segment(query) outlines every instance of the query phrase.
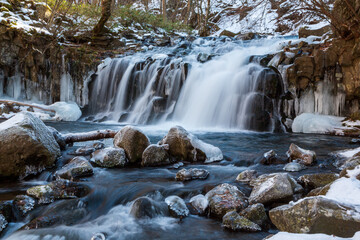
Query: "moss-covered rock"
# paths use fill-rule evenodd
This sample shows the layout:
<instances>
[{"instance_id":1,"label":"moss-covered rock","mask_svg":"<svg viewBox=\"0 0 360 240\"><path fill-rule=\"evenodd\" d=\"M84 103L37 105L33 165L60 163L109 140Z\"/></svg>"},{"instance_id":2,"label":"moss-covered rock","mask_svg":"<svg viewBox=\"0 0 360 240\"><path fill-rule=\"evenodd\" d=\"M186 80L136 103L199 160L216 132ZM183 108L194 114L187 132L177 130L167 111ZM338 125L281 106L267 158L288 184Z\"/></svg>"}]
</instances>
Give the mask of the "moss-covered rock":
<instances>
[{"instance_id":1,"label":"moss-covered rock","mask_svg":"<svg viewBox=\"0 0 360 240\"><path fill-rule=\"evenodd\" d=\"M359 213L357 210L348 206L321 196L311 197L303 199L297 202L275 208L269 211L269 215L273 224L281 231L296 233L324 233L330 235L335 235L341 237L352 237L354 233L360 230L360 219L357 217Z\"/></svg>"},{"instance_id":2,"label":"moss-covered rock","mask_svg":"<svg viewBox=\"0 0 360 240\"><path fill-rule=\"evenodd\" d=\"M232 211L227 213L223 216L222 222L222 226L231 230L235 231L254 232L261 231L261 227L244 217L239 215L236 211Z\"/></svg>"}]
</instances>

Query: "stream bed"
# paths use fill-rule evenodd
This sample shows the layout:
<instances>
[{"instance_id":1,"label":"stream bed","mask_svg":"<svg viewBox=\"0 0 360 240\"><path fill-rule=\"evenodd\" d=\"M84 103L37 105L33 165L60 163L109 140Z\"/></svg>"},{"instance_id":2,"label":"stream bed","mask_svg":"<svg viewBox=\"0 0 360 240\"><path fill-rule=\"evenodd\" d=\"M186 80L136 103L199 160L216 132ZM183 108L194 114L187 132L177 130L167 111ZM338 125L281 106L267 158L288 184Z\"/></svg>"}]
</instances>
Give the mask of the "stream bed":
<instances>
[{"instance_id":1,"label":"stream bed","mask_svg":"<svg viewBox=\"0 0 360 240\"><path fill-rule=\"evenodd\" d=\"M321 135L278 133L232 132L213 131L190 131L200 139L220 148L224 154L225 160L211 164L187 164L177 169L172 166L140 168L106 169L94 167L94 176L80 179L91 188L90 194L81 199L81 208L83 212L74 219L74 224L67 226L63 225L42 229L15 232L29 221L30 217L38 216L42 213L48 211L62 211L64 202L74 200L60 200L48 205L38 207L21 222L11 223L3 235L3 239L27 239L32 240L49 239L90 240L96 233L102 233L108 239L252 239L262 239L270 234L277 233L273 228L266 232L253 233L231 232L222 228L220 221L204 216L191 215L181 220L168 217L158 217L151 219L136 220L130 214L132 201L141 196L147 196L157 201L163 201L167 196L176 195L188 202L191 197L200 194L204 194L212 188L222 183L230 183L236 186L246 194L250 195L251 187L234 181L238 174L246 169L255 169L260 174L278 172L284 172L283 165L272 165L266 166L255 163L266 152L272 149L278 154L281 159L286 159L286 152L290 144L294 143L306 149L314 150L317 155L317 164L302 171L289 174L296 178L307 173L330 172L337 172L332 165L333 158L328 154L334 151L355 147L349 143L351 138ZM89 143L77 143L66 151L58 162L56 168L44 172L35 178L15 183L0 183L0 200L10 200L19 194L24 194L28 187L44 184L52 179L52 173L63 165L72 157L69 153ZM46 123L62 133L93 131L99 129L106 129L119 130L123 125L115 124L104 124L84 122L64 122L54 123ZM183 167L187 168L194 167L208 170L210 174L206 180L196 180L184 182L177 182L174 175ZM138 126L150 139L151 143L156 143L165 136L169 128L156 126ZM112 145L112 139L108 139L103 142L108 146Z\"/></svg>"}]
</instances>

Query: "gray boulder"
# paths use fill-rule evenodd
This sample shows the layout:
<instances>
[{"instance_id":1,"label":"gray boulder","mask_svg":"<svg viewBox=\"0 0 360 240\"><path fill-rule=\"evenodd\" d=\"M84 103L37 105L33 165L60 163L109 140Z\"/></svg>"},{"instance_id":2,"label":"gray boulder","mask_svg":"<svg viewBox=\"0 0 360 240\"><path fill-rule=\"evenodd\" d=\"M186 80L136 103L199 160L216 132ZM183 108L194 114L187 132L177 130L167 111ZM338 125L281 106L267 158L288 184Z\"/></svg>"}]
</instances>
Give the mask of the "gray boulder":
<instances>
[{"instance_id":1,"label":"gray boulder","mask_svg":"<svg viewBox=\"0 0 360 240\"><path fill-rule=\"evenodd\" d=\"M92 158L89 160L98 166L106 168L119 168L123 167L127 164L127 160L126 155L124 149L120 148L109 147L107 148L101 149L96 151L92 154Z\"/></svg>"},{"instance_id":2,"label":"gray boulder","mask_svg":"<svg viewBox=\"0 0 360 240\"><path fill-rule=\"evenodd\" d=\"M32 174L36 174L41 172L46 168L54 166L56 160L60 155L60 148L52 133L41 120L30 113L19 113L12 118L0 124L0 177L22 178Z\"/></svg>"},{"instance_id":3,"label":"gray boulder","mask_svg":"<svg viewBox=\"0 0 360 240\"><path fill-rule=\"evenodd\" d=\"M262 175L255 180L251 181L250 185L254 187L250 195L249 200L250 204L260 203L264 204L286 199L292 197L294 193L294 189L295 185L294 181L291 180L288 174L284 173L277 173L273 174L268 174Z\"/></svg>"},{"instance_id":4,"label":"gray boulder","mask_svg":"<svg viewBox=\"0 0 360 240\"><path fill-rule=\"evenodd\" d=\"M123 128L115 135L114 140L114 146L116 147L123 148L130 163L140 163L142 160L142 155L144 151L150 144L150 142L147 136L138 129L134 127L130 126L126 126Z\"/></svg>"},{"instance_id":5,"label":"gray boulder","mask_svg":"<svg viewBox=\"0 0 360 240\"><path fill-rule=\"evenodd\" d=\"M167 145L160 145L152 144L145 149L142 155L142 159L141 166L146 167L157 166L168 165L172 163L170 157L168 153L169 146Z\"/></svg>"},{"instance_id":6,"label":"gray boulder","mask_svg":"<svg viewBox=\"0 0 360 240\"><path fill-rule=\"evenodd\" d=\"M360 230L360 223L359 212L351 206L348 206L333 200L320 196L315 197L309 197L290 204L281 206L270 210L269 215L273 224L281 231L296 233L324 233L330 235L335 235L341 237L352 237L356 232Z\"/></svg>"},{"instance_id":7,"label":"gray boulder","mask_svg":"<svg viewBox=\"0 0 360 240\"><path fill-rule=\"evenodd\" d=\"M93 175L93 168L86 158L82 157L75 157L67 164L63 166L60 170L56 171L55 176L58 178L67 179L71 180L72 179L84 177Z\"/></svg>"},{"instance_id":8,"label":"gray boulder","mask_svg":"<svg viewBox=\"0 0 360 240\"><path fill-rule=\"evenodd\" d=\"M246 208L248 205L248 201L245 195L235 186L225 183L223 184L219 185L210 191L205 195L209 202L209 206L210 214L215 217L221 218L228 212L234 210L239 211Z\"/></svg>"},{"instance_id":9,"label":"gray boulder","mask_svg":"<svg viewBox=\"0 0 360 240\"><path fill-rule=\"evenodd\" d=\"M261 227L257 225L258 224L252 222L248 219L244 217L239 215L236 211L230 211L223 216L222 222L222 226L226 228L230 229L234 231L254 232L256 232L261 231Z\"/></svg>"},{"instance_id":10,"label":"gray boulder","mask_svg":"<svg viewBox=\"0 0 360 240\"><path fill-rule=\"evenodd\" d=\"M311 190L317 188L323 187L333 182L339 178L339 175L334 173L316 173L314 174L307 174L300 177L297 180L303 187L309 190Z\"/></svg>"},{"instance_id":11,"label":"gray boulder","mask_svg":"<svg viewBox=\"0 0 360 240\"><path fill-rule=\"evenodd\" d=\"M178 181L186 181L198 179L204 180L205 179L208 177L209 173L207 170L195 168L192 168L188 169L181 169L181 170L177 172L175 179Z\"/></svg>"}]
</instances>

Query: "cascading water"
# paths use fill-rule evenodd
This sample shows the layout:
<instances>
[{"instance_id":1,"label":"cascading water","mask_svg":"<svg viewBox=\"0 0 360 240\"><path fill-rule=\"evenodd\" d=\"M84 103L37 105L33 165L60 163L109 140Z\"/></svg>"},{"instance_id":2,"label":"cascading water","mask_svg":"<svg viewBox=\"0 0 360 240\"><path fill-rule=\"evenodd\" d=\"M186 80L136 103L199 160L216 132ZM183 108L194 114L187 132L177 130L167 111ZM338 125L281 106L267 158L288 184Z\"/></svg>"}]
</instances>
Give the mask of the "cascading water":
<instances>
[{"instance_id":1,"label":"cascading water","mask_svg":"<svg viewBox=\"0 0 360 240\"><path fill-rule=\"evenodd\" d=\"M117 121L138 124L160 123L167 121L177 122L187 127L206 128L244 129L249 130L272 131L279 121L278 112L278 100L283 91L281 76L273 70L262 66L253 58L249 62L250 56L268 54L275 50L281 40L264 40L247 43L230 41L225 43L215 39L198 39L191 44L181 43L175 47L162 50L161 54L150 52L105 61L99 68L97 78L89 86L90 90L89 113L95 121Z\"/></svg>"}]
</instances>

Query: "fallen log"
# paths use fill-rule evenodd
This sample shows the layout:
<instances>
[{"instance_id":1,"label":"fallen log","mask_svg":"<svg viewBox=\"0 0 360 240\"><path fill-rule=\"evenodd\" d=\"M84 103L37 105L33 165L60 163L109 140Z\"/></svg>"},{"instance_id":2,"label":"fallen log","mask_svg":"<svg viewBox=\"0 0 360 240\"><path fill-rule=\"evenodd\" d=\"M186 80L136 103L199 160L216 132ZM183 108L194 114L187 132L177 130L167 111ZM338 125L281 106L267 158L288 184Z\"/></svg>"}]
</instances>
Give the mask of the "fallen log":
<instances>
[{"instance_id":1,"label":"fallen log","mask_svg":"<svg viewBox=\"0 0 360 240\"><path fill-rule=\"evenodd\" d=\"M117 132L118 131L108 130L97 130L99 131L95 131L83 133L71 133L62 135L62 136L64 139L66 144L70 144L76 142L80 142L91 141L109 138L114 138Z\"/></svg>"},{"instance_id":2,"label":"fallen log","mask_svg":"<svg viewBox=\"0 0 360 240\"><path fill-rule=\"evenodd\" d=\"M12 105L25 106L39 109L43 111L47 111L49 112L56 113L56 111L54 110L44 108L36 105L23 103L21 102L14 101L8 100L0 100L0 104L3 103L3 104Z\"/></svg>"}]
</instances>

